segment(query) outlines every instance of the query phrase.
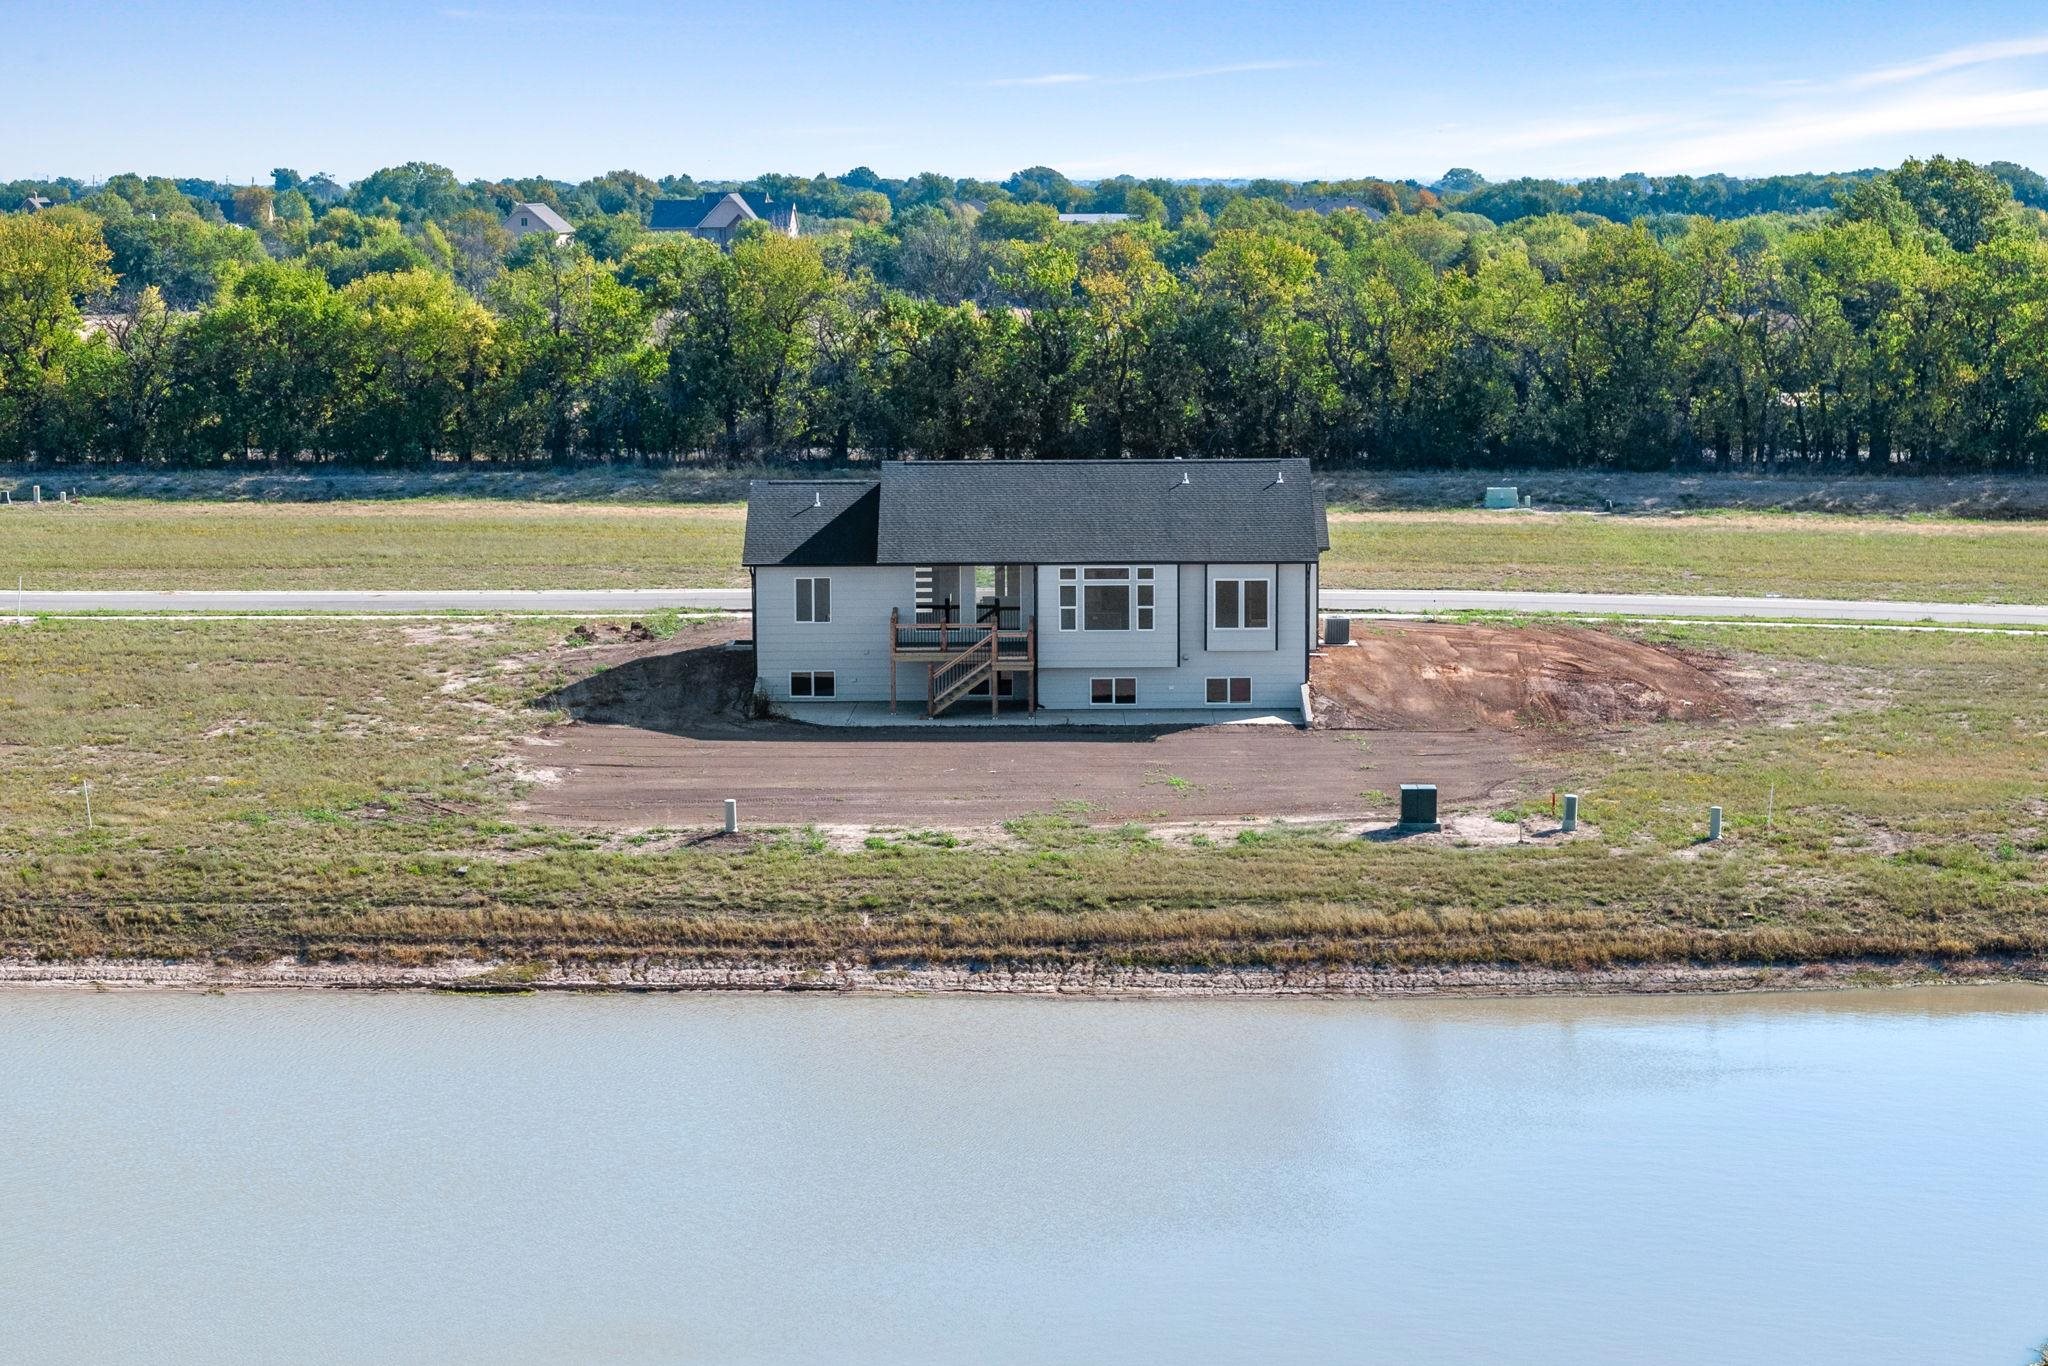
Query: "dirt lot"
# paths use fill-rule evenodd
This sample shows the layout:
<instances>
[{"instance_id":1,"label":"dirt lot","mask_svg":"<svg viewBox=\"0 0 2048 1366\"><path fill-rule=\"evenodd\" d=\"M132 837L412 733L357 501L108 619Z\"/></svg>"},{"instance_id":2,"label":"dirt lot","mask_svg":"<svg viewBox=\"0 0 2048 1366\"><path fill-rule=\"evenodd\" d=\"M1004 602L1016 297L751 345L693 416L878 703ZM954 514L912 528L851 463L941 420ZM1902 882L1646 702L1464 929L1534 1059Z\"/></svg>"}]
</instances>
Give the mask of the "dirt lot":
<instances>
[{"instance_id":1,"label":"dirt lot","mask_svg":"<svg viewBox=\"0 0 2048 1366\"><path fill-rule=\"evenodd\" d=\"M1248 725L1159 730L1119 727L1027 731L917 727L886 730L841 730L746 718L751 655L724 647L735 628L698 626L664 642L600 639L582 653L589 677L538 700L575 718L530 738L518 761L539 780L527 798L526 815L574 826L700 827L718 819L723 798L734 797L748 822L974 827L1037 813L1070 809L1093 823L1208 820L1236 817L1335 817L1387 811L1401 782L1435 782L1446 807L1494 806L1540 780L1528 747L1495 731L1417 727L1360 734Z\"/></svg>"},{"instance_id":2,"label":"dirt lot","mask_svg":"<svg viewBox=\"0 0 2048 1366\"><path fill-rule=\"evenodd\" d=\"M1597 631L1407 623L1361 624L1353 647L1330 649L1315 660L1316 730L1246 725L1159 730L1116 727L1024 731L907 726L888 730L842 730L749 718L752 655L728 647L739 627L695 626L664 642L614 626L585 634L571 665L582 678L536 701L573 719L527 739L517 762L536 779L524 811L539 820L578 827L702 827L717 820L724 797L736 798L749 824L977 828L1036 813L1068 811L1096 824L1217 821L1235 818L1334 818L1387 813L1402 782L1435 782L1446 814L1490 810L1568 775L1573 737L1642 722L1740 715L1750 705L1699 664L1674 653Z\"/></svg>"},{"instance_id":3,"label":"dirt lot","mask_svg":"<svg viewBox=\"0 0 2048 1366\"><path fill-rule=\"evenodd\" d=\"M1352 646L1327 649L1312 662L1316 726L1330 729L1524 730L1577 731L1653 721L1706 719L1744 714L1749 704L1699 664L1677 653L1599 631L1569 628L1494 628L1460 624L1355 622Z\"/></svg>"}]
</instances>

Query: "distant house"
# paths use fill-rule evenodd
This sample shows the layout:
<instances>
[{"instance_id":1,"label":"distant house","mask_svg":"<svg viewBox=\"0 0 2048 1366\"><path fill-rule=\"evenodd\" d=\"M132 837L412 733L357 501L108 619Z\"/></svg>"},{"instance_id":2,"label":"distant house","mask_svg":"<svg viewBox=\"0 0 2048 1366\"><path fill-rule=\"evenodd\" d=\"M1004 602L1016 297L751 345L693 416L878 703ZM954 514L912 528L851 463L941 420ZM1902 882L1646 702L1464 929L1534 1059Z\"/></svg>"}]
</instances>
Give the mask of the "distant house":
<instances>
[{"instance_id":1,"label":"distant house","mask_svg":"<svg viewBox=\"0 0 2048 1366\"><path fill-rule=\"evenodd\" d=\"M1057 215L1059 222L1069 224L1092 225L1101 225L1121 223L1132 221L1134 215L1126 213L1089 212L1087 213L1061 213Z\"/></svg>"},{"instance_id":2,"label":"distant house","mask_svg":"<svg viewBox=\"0 0 2048 1366\"><path fill-rule=\"evenodd\" d=\"M572 238L576 229L549 205L528 202L515 204L502 225L516 240L538 233L552 233L557 245L564 244Z\"/></svg>"},{"instance_id":3,"label":"distant house","mask_svg":"<svg viewBox=\"0 0 2048 1366\"><path fill-rule=\"evenodd\" d=\"M882 461L875 479L760 480L750 486L742 561L751 574L757 693L782 710L816 721L844 719L849 704L915 702L930 716L960 704L996 711L1047 709L1086 723L1157 719L1160 713L1277 713L1299 718L1316 628L1320 556L1329 546L1326 514L1305 460Z\"/></svg>"},{"instance_id":4,"label":"distant house","mask_svg":"<svg viewBox=\"0 0 2048 1366\"><path fill-rule=\"evenodd\" d=\"M653 204L649 229L658 232L686 232L727 248L743 223L765 221L774 233L794 238L799 235L798 214L793 204L779 203L759 192L707 192L694 199L658 200Z\"/></svg>"},{"instance_id":5,"label":"distant house","mask_svg":"<svg viewBox=\"0 0 2048 1366\"><path fill-rule=\"evenodd\" d=\"M29 196L22 201L21 212L31 214L40 212L51 207L53 203L48 198L37 196Z\"/></svg>"}]
</instances>

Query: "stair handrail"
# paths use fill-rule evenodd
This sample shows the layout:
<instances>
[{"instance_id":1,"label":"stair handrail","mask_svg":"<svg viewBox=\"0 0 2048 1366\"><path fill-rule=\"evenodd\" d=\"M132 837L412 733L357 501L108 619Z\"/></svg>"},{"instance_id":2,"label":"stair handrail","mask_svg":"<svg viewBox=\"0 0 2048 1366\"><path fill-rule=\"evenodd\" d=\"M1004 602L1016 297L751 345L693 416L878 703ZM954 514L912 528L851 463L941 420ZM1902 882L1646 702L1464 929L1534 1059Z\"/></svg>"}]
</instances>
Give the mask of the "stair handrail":
<instances>
[{"instance_id":1,"label":"stair handrail","mask_svg":"<svg viewBox=\"0 0 2048 1366\"><path fill-rule=\"evenodd\" d=\"M928 704L933 715L954 700L953 693L971 688L978 681L983 670L993 679L997 658L997 632L987 632L985 655L980 642L938 667L931 677Z\"/></svg>"}]
</instances>

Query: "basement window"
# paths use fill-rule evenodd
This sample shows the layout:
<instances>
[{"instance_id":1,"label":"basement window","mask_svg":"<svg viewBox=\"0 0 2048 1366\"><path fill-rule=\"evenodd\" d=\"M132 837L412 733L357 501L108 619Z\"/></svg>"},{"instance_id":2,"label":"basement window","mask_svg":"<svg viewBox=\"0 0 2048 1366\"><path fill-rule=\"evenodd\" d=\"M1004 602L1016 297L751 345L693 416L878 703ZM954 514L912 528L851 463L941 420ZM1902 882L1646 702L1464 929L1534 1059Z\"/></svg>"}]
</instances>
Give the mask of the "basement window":
<instances>
[{"instance_id":1,"label":"basement window","mask_svg":"<svg viewBox=\"0 0 2048 1366\"><path fill-rule=\"evenodd\" d=\"M826 577L800 577L795 580L796 610L796 621L800 623L828 623L830 619L830 579Z\"/></svg>"},{"instance_id":2,"label":"basement window","mask_svg":"<svg viewBox=\"0 0 2048 1366\"><path fill-rule=\"evenodd\" d=\"M790 674L790 696L794 698L833 698L836 694L835 674L831 671L797 671Z\"/></svg>"},{"instance_id":3,"label":"basement window","mask_svg":"<svg viewBox=\"0 0 2048 1366\"><path fill-rule=\"evenodd\" d=\"M1133 677L1098 677L1090 679L1091 705L1117 705L1132 706L1136 704L1136 683Z\"/></svg>"},{"instance_id":4,"label":"basement window","mask_svg":"<svg viewBox=\"0 0 2048 1366\"><path fill-rule=\"evenodd\" d=\"M1206 702L1212 705L1249 705L1252 699L1252 680L1248 677L1211 677L1206 680Z\"/></svg>"}]
</instances>

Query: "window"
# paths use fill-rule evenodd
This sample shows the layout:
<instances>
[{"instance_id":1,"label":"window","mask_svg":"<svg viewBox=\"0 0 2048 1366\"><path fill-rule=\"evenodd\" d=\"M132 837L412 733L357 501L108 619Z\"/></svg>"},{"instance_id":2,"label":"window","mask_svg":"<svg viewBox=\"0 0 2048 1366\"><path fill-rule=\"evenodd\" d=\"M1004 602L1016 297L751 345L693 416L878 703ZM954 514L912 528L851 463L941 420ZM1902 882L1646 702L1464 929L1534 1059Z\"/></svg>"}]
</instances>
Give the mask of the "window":
<instances>
[{"instance_id":1,"label":"window","mask_svg":"<svg viewBox=\"0 0 2048 1366\"><path fill-rule=\"evenodd\" d=\"M835 674L831 671L801 671L790 674L790 693L791 697L816 698L833 698L836 694Z\"/></svg>"},{"instance_id":2,"label":"window","mask_svg":"<svg viewBox=\"0 0 2048 1366\"><path fill-rule=\"evenodd\" d=\"M800 577L795 580L796 592L796 620L801 623L826 623L830 621L830 579L826 577Z\"/></svg>"},{"instance_id":3,"label":"window","mask_svg":"<svg viewBox=\"0 0 2048 1366\"><path fill-rule=\"evenodd\" d=\"M1059 572L1059 624L1061 630L1110 631L1153 630L1156 619L1156 587L1153 567L1107 566L1062 567Z\"/></svg>"},{"instance_id":4,"label":"window","mask_svg":"<svg viewBox=\"0 0 2048 1366\"><path fill-rule=\"evenodd\" d=\"M1250 677L1211 677L1206 680L1206 700L1208 704L1223 705L1248 705L1252 699L1252 686Z\"/></svg>"},{"instance_id":5,"label":"window","mask_svg":"<svg viewBox=\"0 0 2048 1366\"><path fill-rule=\"evenodd\" d=\"M1090 679L1091 705L1136 705L1136 691L1135 678L1123 677L1119 678L1099 677Z\"/></svg>"},{"instance_id":6,"label":"window","mask_svg":"<svg viewBox=\"0 0 2048 1366\"><path fill-rule=\"evenodd\" d=\"M1267 579L1219 578L1213 582L1213 626L1218 629L1265 630L1269 625L1269 605L1270 585Z\"/></svg>"}]
</instances>

